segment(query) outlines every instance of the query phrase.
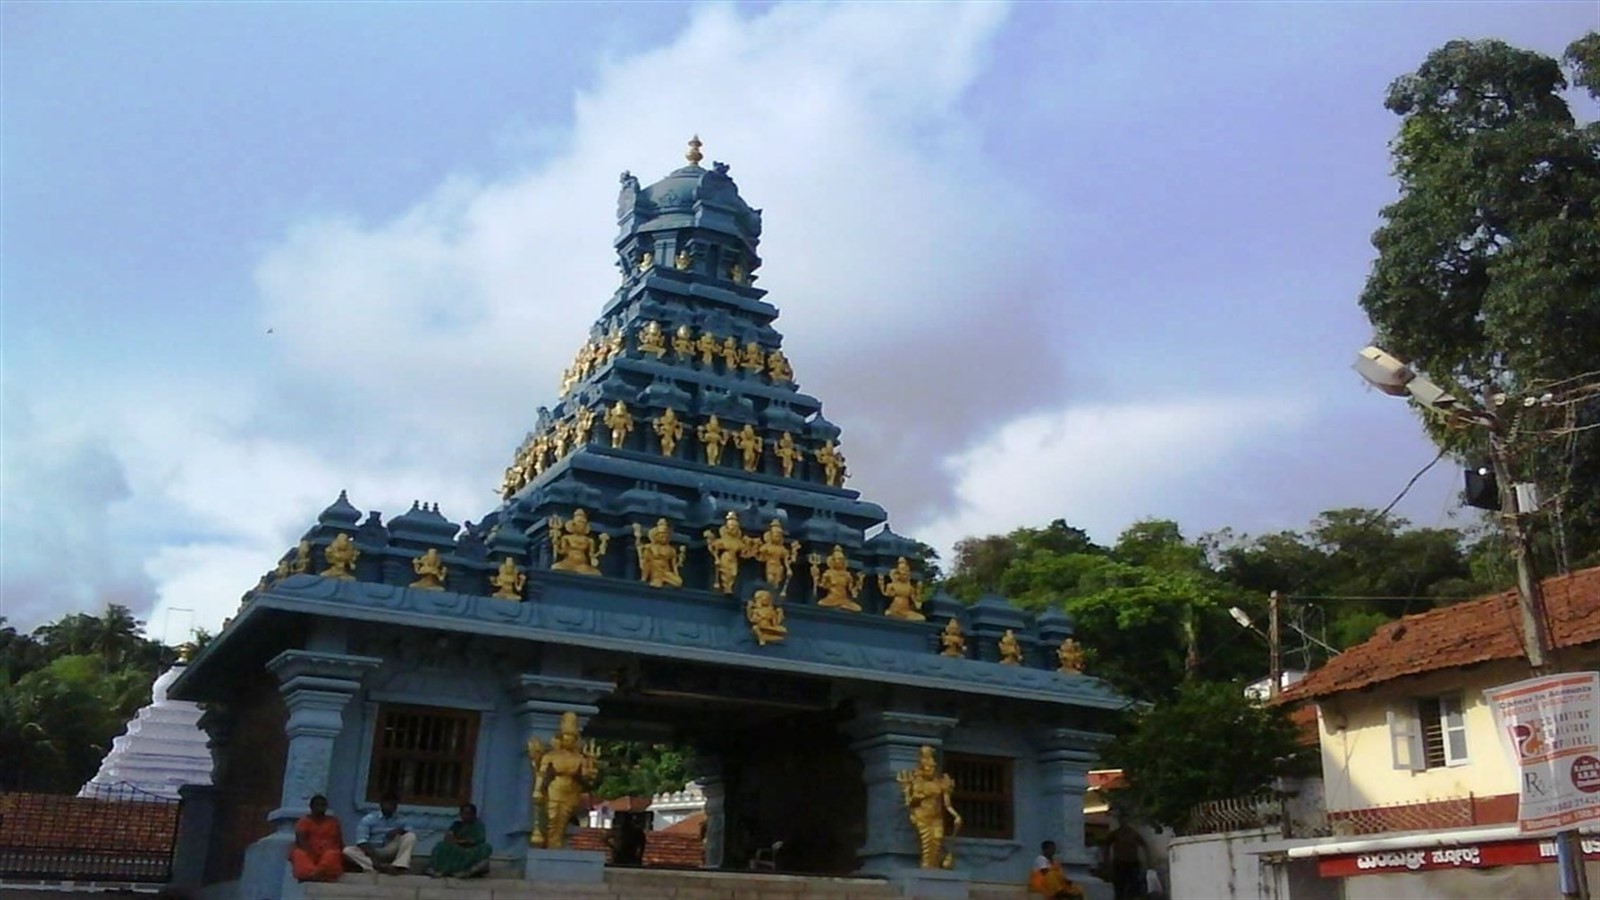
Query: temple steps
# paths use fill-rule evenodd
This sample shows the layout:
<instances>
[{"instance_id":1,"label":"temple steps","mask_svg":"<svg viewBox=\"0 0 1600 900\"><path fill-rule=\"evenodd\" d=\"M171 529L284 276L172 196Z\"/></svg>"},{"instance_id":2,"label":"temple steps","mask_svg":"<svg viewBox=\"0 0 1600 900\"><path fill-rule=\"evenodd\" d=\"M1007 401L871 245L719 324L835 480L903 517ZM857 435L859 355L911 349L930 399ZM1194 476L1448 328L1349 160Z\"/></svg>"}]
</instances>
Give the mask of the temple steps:
<instances>
[{"instance_id":1,"label":"temple steps","mask_svg":"<svg viewBox=\"0 0 1600 900\"><path fill-rule=\"evenodd\" d=\"M563 884L533 883L509 875L476 879L435 879L417 875L394 876L351 874L334 883L305 883L307 900L906 900L894 885L877 879L732 872L632 869L607 869L603 884ZM972 884L969 900L1027 900L1027 891L1020 885Z\"/></svg>"}]
</instances>

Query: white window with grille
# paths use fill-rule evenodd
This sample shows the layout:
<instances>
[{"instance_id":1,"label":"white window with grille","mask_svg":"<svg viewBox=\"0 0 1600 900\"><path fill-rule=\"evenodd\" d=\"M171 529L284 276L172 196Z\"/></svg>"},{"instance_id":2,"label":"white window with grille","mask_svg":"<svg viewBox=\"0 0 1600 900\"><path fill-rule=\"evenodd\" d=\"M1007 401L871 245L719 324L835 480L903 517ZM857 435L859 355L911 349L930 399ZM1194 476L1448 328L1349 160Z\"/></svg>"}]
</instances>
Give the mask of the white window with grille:
<instances>
[{"instance_id":1,"label":"white window with grille","mask_svg":"<svg viewBox=\"0 0 1600 900\"><path fill-rule=\"evenodd\" d=\"M1416 771L1464 765L1469 762L1463 700L1461 694L1419 698L1403 703L1387 711L1393 765L1396 769Z\"/></svg>"}]
</instances>

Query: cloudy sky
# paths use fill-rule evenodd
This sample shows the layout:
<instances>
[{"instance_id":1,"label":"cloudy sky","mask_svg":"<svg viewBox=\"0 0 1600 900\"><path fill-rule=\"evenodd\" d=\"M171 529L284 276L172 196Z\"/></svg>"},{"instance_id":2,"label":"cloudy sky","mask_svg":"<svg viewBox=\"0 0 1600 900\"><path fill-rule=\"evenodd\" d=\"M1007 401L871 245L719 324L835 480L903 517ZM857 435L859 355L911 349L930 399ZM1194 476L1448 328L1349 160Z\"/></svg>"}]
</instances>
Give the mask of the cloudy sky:
<instances>
[{"instance_id":1,"label":"cloudy sky","mask_svg":"<svg viewBox=\"0 0 1600 900\"><path fill-rule=\"evenodd\" d=\"M397 514L421 498L459 522L492 509L501 470L618 281L611 252L618 171L651 181L676 167L693 132L766 216L761 285L771 291L799 382L843 429L856 487L891 510L893 527L947 550L956 539L1064 518L1106 543L1140 517L1175 518L1191 536L1226 526L1253 534L1303 526L1327 507L1385 505L1434 454L1404 405L1366 390L1348 364L1369 333L1355 300L1369 265L1378 209L1395 195L1385 148L1397 121L1381 107L1385 85L1452 37L1497 37L1554 55L1595 22L1592 3L530 4L10 4L0 5L0 232L3 363L0 612L22 629L112 601L132 606L168 641L219 622L342 488L358 507ZM1458 474L1442 464L1398 508L1419 523L1449 522Z\"/></svg>"}]
</instances>

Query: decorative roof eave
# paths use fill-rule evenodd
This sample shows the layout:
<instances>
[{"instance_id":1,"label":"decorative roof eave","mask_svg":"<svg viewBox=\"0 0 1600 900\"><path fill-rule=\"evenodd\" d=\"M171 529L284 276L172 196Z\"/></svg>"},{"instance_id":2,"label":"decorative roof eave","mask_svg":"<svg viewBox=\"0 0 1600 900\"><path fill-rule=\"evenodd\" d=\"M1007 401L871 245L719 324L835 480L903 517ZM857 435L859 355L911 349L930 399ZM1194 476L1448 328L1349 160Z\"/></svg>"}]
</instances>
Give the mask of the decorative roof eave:
<instances>
[{"instance_id":1,"label":"decorative roof eave","mask_svg":"<svg viewBox=\"0 0 1600 900\"><path fill-rule=\"evenodd\" d=\"M540 573L548 583L538 602L517 602L444 591L423 591L380 584L295 575L261 592L243 615L195 660L174 688L207 678L209 652L235 635L245 619L262 617L277 611L488 635L655 657L810 675L847 681L884 683L961 695L975 695L1067 707L1118 710L1129 703L1098 679L1029 667L943 657L939 654L805 637L805 619L838 618L838 614L801 605L788 605L790 633L787 643L756 651L717 637L747 634L741 614L714 601L699 605L708 616L726 613L727 625L643 615L635 608L610 612L561 602L561 594L593 589L582 576ZM934 625L919 626L864 615L851 625L884 633L932 630Z\"/></svg>"}]
</instances>

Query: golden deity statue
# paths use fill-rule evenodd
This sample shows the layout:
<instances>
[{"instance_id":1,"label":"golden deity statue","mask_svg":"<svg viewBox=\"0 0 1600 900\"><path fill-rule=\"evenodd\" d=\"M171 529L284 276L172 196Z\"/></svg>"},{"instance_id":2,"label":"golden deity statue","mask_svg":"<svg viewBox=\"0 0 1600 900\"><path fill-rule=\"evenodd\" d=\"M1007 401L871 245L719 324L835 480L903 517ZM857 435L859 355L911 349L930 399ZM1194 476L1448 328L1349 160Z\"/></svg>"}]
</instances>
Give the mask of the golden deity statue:
<instances>
[{"instance_id":1,"label":"golden deity statue","mask_svg":"<svg viewBox=\"0 0 1600 900\"><path fill-rule=\"evenodd\" d=\"M678 361L683 362L691 360L695 353L695 344L691 327L687 323L679 326L675 332L671 343L672 349Z\"/></svg>"},{"instance_id":2,"label":"golden deity statue","mask_svg":"<svg viewBox=\"0 0 1600 900\"><path fill-rule=\"evenodd\" d=\"M740 358L740 349L737 339L730 335L724 339L719 352L724 362L724 371L731 375L738 370Z\"/></svg>"},{"instance_id":3,"label":"golden deity statue","mask_svg":"<svg viewBox=\"0 0 1600 900\"><path fill-rule=\"evenodd\" d=\"M306 574L310 572L312 565L312 543L308 540L302 539L297 545L295 557L290 570L290 574Z\"/></svg>"},{"instance_id":4,"label":"golden deity statue","mask_svg":"<svg viewBox=\"0 0 1600 900\"><path fill-rule=\"evenodd\" d=\"M558 391L558 396L564 396L569 393L577 379L576 374L572 367L563 370Z\"/></svg>"},{"instance_id":5,"label":"golden deity statue","mask_svg":"<svg viewBox=\"0 0 1600 900\"><path fill-rule=\"evenodd\" d=\"M622 447L627 436L634 426L634 419L623 401L618 400L604 416L603 423L611 430L611 447L616 448Z\"/></svg>"},{"instance_id":6,"label":"golden deity statue","mask_svg":"<svg viewBox=\"0 0 1600 900\"><path fill-rule=\"evenodd\" d=\"M835 545L826 560L826 569L822 568L824 558L814 553L808 557L815 594L821 594L816 604L820 607L841 609L851 612L861 612L861 607L856 600L865 582L865 573L852 573L842 547Z\"/></svg>"},{"instance_id":7,"label":"golden deity statue","mask_svg":"<svg viewBox=\"0 0 1600 900\"><path fill-rule=\"evenodd\" d=\"M888 574L887 578L881 573L878 577L879 590L889 603L885 611L886 616L913 621L925 621L925 616L919 611L923 602L922 593L922 584L913 579L908 560L904 557L899 557L895 566Z\"/></svg>"},{"instance_id":8,"label":"golden deity statue","mask_svg":"<svg viewBox=\"0 0 1600 900\"><path fill-rule=\"evenodd\" d=\"M769 376L774 383L787 383L793 381L793 371L786 357L780 349L775 349L767 356L767 367Z\"/></svg>"},{"instance_id":9,"label":"golden deity statue","mask_svg":"<svg viewBox=\"0 0 1600 900\"><path fill-rule=\"evenodd\" d=\"M765 646L770 643L782 642L786 638L787 629L784 623L784 613L781 607L775 604L773 592L760 588L746 604L746 617L759 646Z\"/></svg>"},{"instance_id":10,"label":"golden deity statue","mask_svg":"<svg viewBox=\"0 0 1600 900\"><path fill-rule=\"evenodd\" d=\"M785 545L786 535L780 519L773 519L760 539L749 552L763 565L766 582L780 596L786 595L788 583L792 575L793 564L798 556L801 546L797 540Z\"/></svg>"},{"instance_id":11,"label":"golden deity statue","mask_svg":"<svg viewBox=\"0 0 1600 900\"><path fill-rule=\"evenodd\" d=\"M539 474L547 467L550 445L547 436L541 435L535 439L530 448L531 462L531 473L535 475Z\"/></svg>"},{"instance_id":12,"label":"golden deity statue","mask_svg":"<svg viewBox=\"0 0 1600 900\"><path fill-rule=\"evenodd\" d=\"M688 251L685 249L679 251L674 260L674 267L679 271L686 271L692 266L692 258Z\"/></svg>"},{"instance_id":13,"label":"golden deity statue","mask_svg":"<svg viewBox=\"0 0 1600 900\"><path fill-rule=\"evenodd\" d=\"M1084 653L1078 642L1069 636L1059 646L1056 654L1059 666L1059 671L1063 674L1082 674L1084 664Z\"/></svg>"},{"instance_id":14,"label":"golden deity statue","mask_svg":"<svg viewBox=\"0 0 1600 900\"><path fill-rule=\"evenodd\" d=\"M593 409L585 406L578 409L573 419L572 440L575 448L587 444L591 439L596 417Z\"/></svg>"},{"instance_id":15,"label":"golden deity statue","mask_svg":"<svg viewBox=\"0 0 1600 900\"><path fill-rule=\"evenodd\" d=\"M650 354L659 359L667 352L667 348L664 334L659 322L651 320L639 334L638 343L639 350L643 353Z\"/></svg>"},{"instance_id":16,"label":"golden deity statue","mask_svg":"<svg viewBox=\"0 0 1600 900\"><path fill-rule=\"evenodd\" d=\"M753 340L746 343L741 353L741 367L752 376L761 374L765 367L765 360L764 353L759 343Z\"/></svg>"},{"instance_id":17,"label":"golden deity statue","mask_svg":"<svg viewBox=\"0 0 1600 900\"><path fill-rule=\"evenodd\" d=\"M729 511L726 515L724 523L716 533L706 529L703 534L712 563L713 579L712 590L727 594L733 594L740 558L749 555L747 550L748 542L735 512Z\"/></svg>"},{"instance_id":18,"label":"golden deity statue","mask_svg":"<svg viewBox=\"0 0 1600 900\"><path fill-rule=\"evenodd\" d=\"M289 557L285 556L279 560L272 573L270 573L272 580L280 580L291 574L291 561ZM264 576L261 584L257 587L262 587L266 586L267 578Z\"/></svg>"},{"instance_id":19,"label":"golden deity statue","mask_svg":"<svg viewBox=\"0 0 1600 900\"><path fill-rule=\"evenodd\" d=\"M609 535L602 533L597 536L593 535L586 510L580 507L575 509L571 519L564 523L559 516L552 516L549 522L552 546L556 559L550 569L589 575L601 575L598 565L608 546Z\"/></svg>"},{"instance_id":20,"label":"golden deity statue","mask_svg":"<svg viewBox=\"0 0 1600 900\"><path fill-rule=\"evenodd\" d=\"M499 599L521 600L527 577L522 572L512 557L507 555L499 566L497 574L491 577L490 586L496 588L492 596Z\"/></svg>"},{"instance_id":21,"label":"golden deity statue","mask_svg":"<svg viewBox=\"0 0 1600 900\"><path fill-rule=\"evenodd\" d=\"M774 455L779 461L783 477L793 477L793 471L796 462L803 458L804 452L795 443L791 433L785 431L774 443Z\"/></svg>"},{"instance_id":22,"label":"golden deity statue","mask_svg":"<svg viewBox=\"0 0 1600 900\"><path fill-rule=\"evenodd\" d=\"M813 454L817 462L823 467L825 484L834 487L839 487L842 483L844 464L843 454L839 452L831 440L827 440Z\"/></svg>"},{"instance_id":23,"label":"golden deity statue","mask_svg":"<svg viewBox=\"0 0 1600 900\"><path fill-rule=\"evenodd\" d=\"M551 432L550 441L554 459L559 460L565 457L568 452L568 443L572 435L571 423L564 419L555 424Z\"/></svg>"},{"instance_id":24,"label":"golden deity statue","mask_svg":"<svg viewBox=\"0 0 1600 900\"><path fill-rule=\"evenodd\" d=\"M577 354L575 369L578 381L589 376L592 370L595 358L595 348L592 342L586 341Z\"/></svg>"},{"instance_id":25,"label":"golden deity statue","mask_svg":"<svg viewBox=\"0 0 1600 900\"><path fill-rule=\"evenodd\" d=\"M954 854L945 847L946 835L945 818L947 813L951 821L949 836L952 840L959 832L963 820L952 804L955 784L951 777L938 771L934 748L926 745L920 747L918 763L914 769L897 772L896 776L902 790L903 800L919 841L919 864L922 869L954 868Z\"/></svg>"},{"instance_id":26,"label":"golden deity statue","mask_svg":"<svg viewBox=\"0 0 1600 900\"><path fill-rule=\"evenodd\" d=\"M674 547L671 541L671 527L667 519L661 517L646 536L641 525L636 522L633 526L641 580L656 588L665 586L682 587L683 582L680 572L686 551L685 547Z\"/></svg>"},{"instance_id":27,"label":"golden deity statue","mask_svg":"<svg viewBox=\"0 0 1600 900\"><path fill-rule=\"evenodd\" d=\"M729 280L738 285L746 285L746 272L743 265L736 261L730 265L729 272Z\"/></svg>"},{"instance_id":28,"label":"golden deity statue","mask_svg":"<svg viewBox=\"0 0 1600 900\"><path fill-rule=\"evenodd\" d=\"M538 737L531 737L525 748L533 777L532 800L533 820L530 824L530 846L557 850L565 846L567 825L578 809L583 795L595 782L598 772L598 746L594 741L582 743L576 713L569 711L562 714L558 733L552 738L550 747L546 749Z\"/></svg>"},{"instance_id":29,"label":"golden deity statue","mask_svg":"<svg viewBox=\"0 0 1600 900\"><path fill-rule=\"evenodd\" d=\"M721 425L718 416L712 414L706 423L698 427L697 432L698 440L704 445L706 462L710 466L719 466L723 448L732 437Z\"/></svg>"},{"instance_id":30,"label":"golden deity statue","mask_svg":"<svg viewBox=\"0 0 1600 900\"><path fill-rule=\"evenodd\" d=\"M753 472L757 470L761 453L765 442L755 431L751 425L747 424L732 439L732 443L741 453L741 463L744 471Z\"/></svg>"},{"instance_id":31,"label":"golden deity statue","mask_svg":"<svg viewBox=\"0 0 1600 900\"><path fill-rule=\"evenodd\" d=\"M653 421L652 429L660 440L660 448L662 455L669 456L674 455L677 442L683 437L684 427L673 408L667 408L662 415Z\"/></svg>"},{"instance_id":32,"label":"golden deity statue","mask_svg":"<svg viewBox=\"0 0 1600 900\"><path fill-rule=\"evenodd\" d=\"M427 590L443 590L449 567L445 565L436 548L430 548L421 556L413 559L413 569L418 578L408 586L412 588Z\"/></svg>"},{"instance_id":33,"label":"golden deity statue","mask_svg":"<svg viewBox=\"0 0 1600 900\"><path fill-rule=\"evenodd\" d=\"M653 267L654 263L654 253L648 250L643 252L638 263L638 271L642 273L647 271Z\"/></svg>"},{"instance_id":34,"label":"golden deity statue","mask_svg":"<svg viewBox=\"0 0 1600 900\"><path fill-rule=\"evenodd\" d=\"M702 368L710 368L717 353L720 342L715 336L708 331L702 331L697 340L695 346L700 356Z\"/></svg>"},{"instance_id":35,"label":"golden deity statue","mask_svg":"<svg viewBox=\"0 0 1600 900\"><path fill-rule=\"evenodd\" d=\"M328 577L344 580L354 580L353 568L361 553L348 534L338 533L323 553L328 568L320 573L323 577Z\"/></svg>"},{"instance_id":36,"label":"golden deity statue","mask_svg":"<svg viewBox=\"0 0 1600 900\"><path fill-rule=\"evenodd\" d=\"M504 471L502 481L499 492L503 500L509 500L525 482L525 474L522 466L519 462L507 467Z\"/></svg>"},{"instance_id":37,"label":"golden deity statue","mask_svg":"<svg viewBox=\"0 0 1600 900\"><path fill-rule=\"evenodd\" d=\"M1023 657L1023 651L1012 629L1007 629L999 641L1000 663L1004 665L1021 665Z\"/></svg>"},{"instance_id":38,"label":"golden deity statue","mask_svg":"<svg viewBox=\"0 0 1600 900\"><path fill-rule=\"evenodd\" d=\"M940 635L941 655L952 657L966 657L966 643L957 619L951 618Z\"/></svg>"}]
</instances>

